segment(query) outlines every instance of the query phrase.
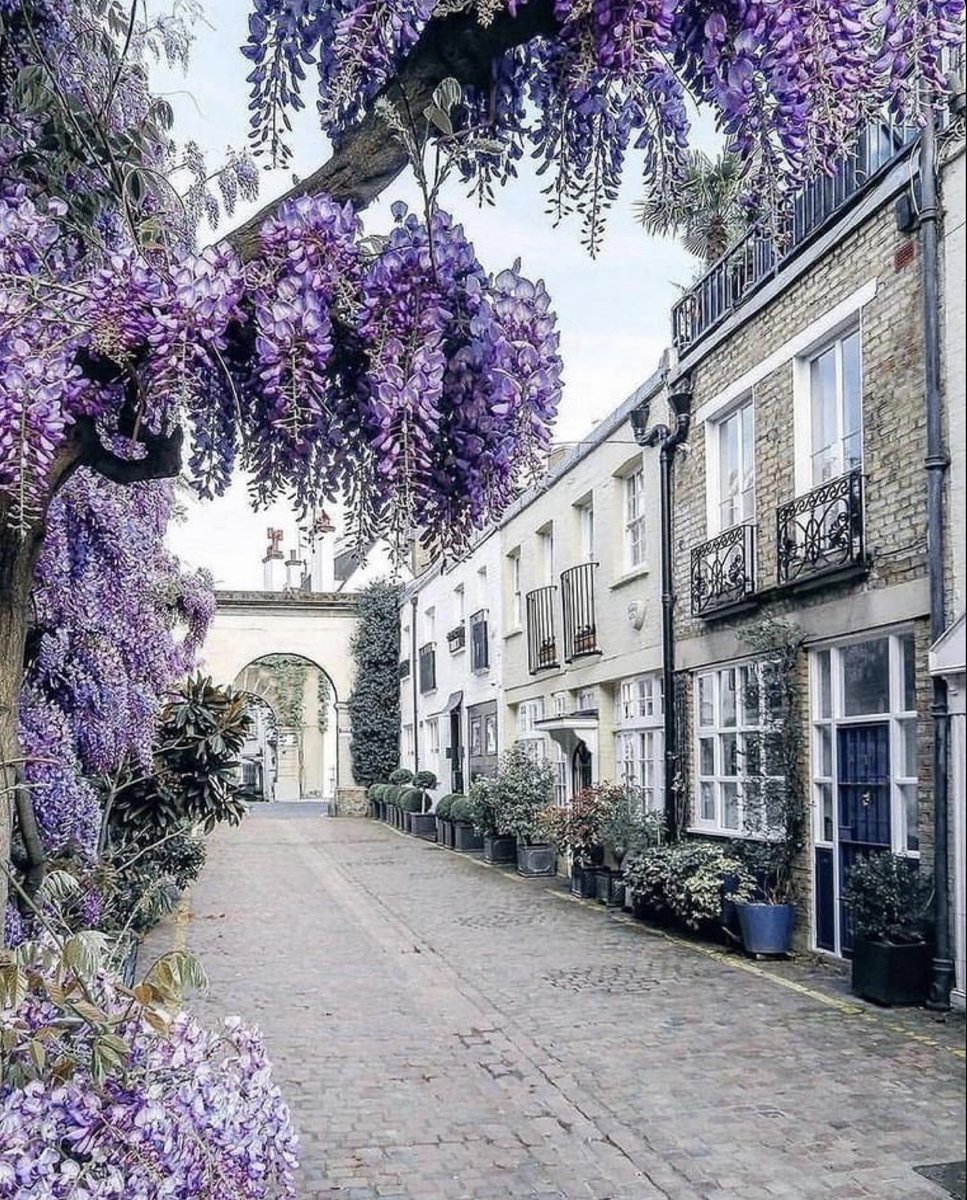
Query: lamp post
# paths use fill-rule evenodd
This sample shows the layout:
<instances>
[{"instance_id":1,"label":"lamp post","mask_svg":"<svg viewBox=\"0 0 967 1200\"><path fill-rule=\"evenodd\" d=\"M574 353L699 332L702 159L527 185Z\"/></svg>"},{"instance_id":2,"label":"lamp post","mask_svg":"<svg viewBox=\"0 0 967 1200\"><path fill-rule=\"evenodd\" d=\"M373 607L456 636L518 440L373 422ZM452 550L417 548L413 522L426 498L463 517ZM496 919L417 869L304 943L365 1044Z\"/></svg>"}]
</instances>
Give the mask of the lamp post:
<instances>
[{"instance_id":1,"label":"lamp post","mask_svg":"<svg viewBox=\"0 0 967 1200\"><path fill-rule=\"evenodd\" d=\"M668 401L674 416L673 425L657 424L648 428L650 403L646 402L629 414L635 440L642 447L660 447L660 546L662 641L664 776L664 809L669 835L674 838L678 832L678 819L675 782L678 766L676 748L677 736L674 685L675 672L673 547L672 510L673 467L676 451L686 440L690 427L692 392L689 376L683 376L669 387Z\"/></svg>"}]
</instances>

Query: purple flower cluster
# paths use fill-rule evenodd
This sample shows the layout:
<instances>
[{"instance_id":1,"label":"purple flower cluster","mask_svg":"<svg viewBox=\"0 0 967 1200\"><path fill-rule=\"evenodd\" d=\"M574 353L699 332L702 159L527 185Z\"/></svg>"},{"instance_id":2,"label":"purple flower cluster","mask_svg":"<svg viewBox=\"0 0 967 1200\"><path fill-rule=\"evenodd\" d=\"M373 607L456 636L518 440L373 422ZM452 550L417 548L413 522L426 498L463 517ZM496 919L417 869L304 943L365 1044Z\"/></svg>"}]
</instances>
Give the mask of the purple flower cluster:
<instances>
[{"instance_id":1,"label":"purple flower cluster","mask_svg":"<svg viewBox=\"0 0 967 1200\"><path fill-rule=\"evenodd\" d=\"M20 735L39 824L47 848L55 852L72 840L91 851L96 844L100 815L97 796L89 778L118 768L125 761L148 764L157 713L167 692L192 666L215 607L209 579L202 574L184 574L162 544L173 502L170 484L142 483L120 488L80 469L49 508L45 544L36 571L34 636L21 696Z\"/></svg>"},{"instance_id":2,"label":"purple flower cluster","mask_svg":"<svg viewBox=\"0 0 967 1200\"><path fill-rule=\"evenodd\" d=\"M616 196L627 150L633 145L642 155L646 188L660 195L675 187L685 169L689 130L687 98L708 107L747 164L752 188L767 183L776 202L802 185L805 173L830 168L860 123L889 106L913 119L915 87L922 77L938 92L947 88L940 62L943 48L962 43L964 0L555 0L556 31L507 52L494 66L491 86L469 97L468 118L504 148L503 159L488 149L463 164L488 196L491 182L508 177L527 142L551 180L547 190L551 210L558 218L577 208L584 213L586 241L596 249L606 208ZM287 106L299 107L307 63L318 68L319 108L325 130L336 139L401 65L430 19L447 11L443 3L406 0L255 0L245 54L252 62L253 134L277 155L282 148L281 114Z\"/></svg>"},{"instance_id":3,"label":"purple flower cluster","mask_svg":"<svg viewBox=\"0 0 967 1200\"><path fill-rule=\"evenodd\" d=\"M96 1082L91 1069L98 1029L82 1022L61 1032L61 1048L81 1065L66 1081L47 1076L18 1087L0 1083L0 1200L19 1200L42 1196L55 1200L126 1200L162 1196L177 1200L280 1200L294 1196L295 1138L287 1108L273 1080L261 1035L231 1018L220 1035L206 1032L186 1012L176 1016L168 1033L160 1032L143 1020L123 1019L129 1001L117 996L107 1001L108 1014L119 1019L116 1031L129 1045L128 1062L110 1072L103 1083ZM38 1028L54 1026L58 1012L41 994L31 992L17 1010L0 1009L0 1032L10 1033L21 1046Z\"/></svg>"}]
</instances>

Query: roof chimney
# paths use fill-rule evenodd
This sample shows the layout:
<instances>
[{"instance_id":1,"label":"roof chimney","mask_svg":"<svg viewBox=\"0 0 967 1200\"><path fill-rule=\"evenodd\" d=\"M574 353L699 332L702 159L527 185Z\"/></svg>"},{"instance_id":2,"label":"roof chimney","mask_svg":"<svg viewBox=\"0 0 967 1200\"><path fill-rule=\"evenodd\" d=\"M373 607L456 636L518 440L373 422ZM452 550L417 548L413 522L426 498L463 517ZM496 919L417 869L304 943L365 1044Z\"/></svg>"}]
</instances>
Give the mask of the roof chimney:
<instances>
[{"instance_id":1,"label":"roof chimney","mask_svg":"<svg viewBox=\"0 0 967 1200\"><path fill-rule=\"evenodd\" d=\"M284 531L270 527L267 530L268 545L263 560L263 589L269 592L282 591L285 585L286 575L283 552L281 546Z\"/></svg>"}]
</instances>

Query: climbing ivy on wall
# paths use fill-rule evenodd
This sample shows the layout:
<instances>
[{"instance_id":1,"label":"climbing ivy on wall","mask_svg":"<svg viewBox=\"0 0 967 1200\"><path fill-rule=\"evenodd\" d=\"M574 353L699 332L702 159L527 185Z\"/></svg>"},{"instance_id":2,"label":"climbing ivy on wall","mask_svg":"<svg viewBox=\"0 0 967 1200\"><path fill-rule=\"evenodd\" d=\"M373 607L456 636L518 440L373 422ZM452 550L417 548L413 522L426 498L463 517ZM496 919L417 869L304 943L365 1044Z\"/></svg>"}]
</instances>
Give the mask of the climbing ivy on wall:
<instances>
[{"instance_id":1,"label":"climbing ivy on wall","mask_svg":"<svg viewBox=\"0 0 967 1200\"><path fill-rule=\"evenodd\" d=\"M282 654L273 654L260 659L258 664L272 675L279 725L300 728L304 722L304 701L305 687L309 666L308 661L297 656Z\"/></svg>"},{"instance_id":2,"label":"climbing ivy on wall","mask_svg":"<svg viewBox=\"0 0 967 1200\"><path fill-rule=\"evenodd\" d=\"M350 644L355 666L355 683L348 704L351 726L351 753L355 780L362 786L386 780L399 761L400 712L399 699L399 660L400 656L399 587L386 581L376 581L358 595L359 624Z\"/></svg>"},{"instance_id":3,"label":"climbing ivy on wall","mask_svg":"<svg viewBox=\"0 0 967 1200\"><path fill-rule=\"evenodd\" d=\"M324 734L327 730L329 725L329 707L331 703L332 695L330 682L327 676L321 671L318 673L317 688L318 716L318 726L320 733Z\"/></svg>"}]
</instances>

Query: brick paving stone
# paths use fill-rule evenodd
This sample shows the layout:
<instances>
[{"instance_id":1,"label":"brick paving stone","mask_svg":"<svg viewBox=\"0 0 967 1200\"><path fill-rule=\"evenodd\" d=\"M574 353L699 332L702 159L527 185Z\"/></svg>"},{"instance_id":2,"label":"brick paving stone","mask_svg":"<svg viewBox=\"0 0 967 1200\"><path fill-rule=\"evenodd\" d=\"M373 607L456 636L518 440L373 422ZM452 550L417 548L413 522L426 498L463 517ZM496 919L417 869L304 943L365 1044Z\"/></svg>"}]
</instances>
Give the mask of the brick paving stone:
<instances>
[{"instance_id":1,"label":"brick paving stone","mask_svg":"<svg viewBox=\"0 0 967 1200\"><path fill-rule=\"evenodd\" d=\"M279 804L257 809L237 830L218 832L191 900L186 939L209 973L210 989L194 1005L209 1022L235 1011L262 1028L302 1140L300 1200L770 1200L814 1197L943 1200L943 1189L913 1172L914 1165L964 1158L964 1019L915 1011L877 1010L847 996L841 970L815 962L754 963L686 939L670 938L597 905L570 901L558 880L523 880L364 820L326 819L317 806ZM179 927L170 923L154 932L149 952L162 952Z\"/></svg>"}]
</instances>

